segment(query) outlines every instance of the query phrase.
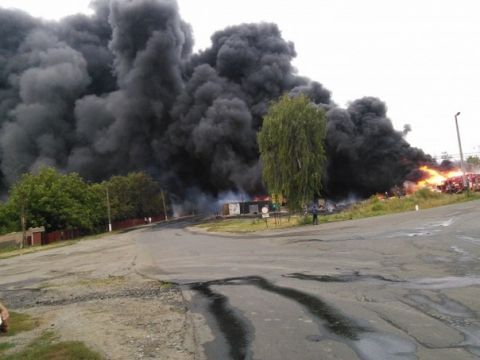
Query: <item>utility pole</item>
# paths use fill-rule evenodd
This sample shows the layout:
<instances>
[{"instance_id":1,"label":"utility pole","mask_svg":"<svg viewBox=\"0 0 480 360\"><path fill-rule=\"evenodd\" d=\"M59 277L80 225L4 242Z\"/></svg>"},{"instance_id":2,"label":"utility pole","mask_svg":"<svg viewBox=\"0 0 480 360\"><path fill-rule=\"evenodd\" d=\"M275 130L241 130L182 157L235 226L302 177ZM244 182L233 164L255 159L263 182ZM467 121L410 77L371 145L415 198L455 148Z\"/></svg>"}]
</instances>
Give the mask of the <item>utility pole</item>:
<instances>
[{"instance_id":1,"label":"utility pole","mask_svg":"<svg viewBox=\"0 0 480 360\"><path fill-rule=\"evenodd\" d=\"M108 231L111 232L112 232L111 216L111 212L110 203L109 195L108 184L106 187L106 192L107 208L108 226Z\"/></svg>"},{"instance_id":2,"label":"utility pole","mask_svg":"<svg viewBox=\"0 0 480 360\"><path fill-rule=\"evenodd\" d=\"M161 190L161 194L163 205L164 211L165 221L168 221L168 216L166 208L165 198L164 196L164 192L165 191Z\"/></svg>"},{"instance_id":3,"label":"utility pole","mask_svg":"<svg viewBox=\"0 0 480 360\"><path fill-rule=\"evenodd\" d=\"M25 198L22 198L21 209L21 218L22 238L20 245L20 250L21 248L22 250L26 243L26 225L25 206Z\"/></svg>"},{"instance_id":4,"label":"utility pole","mask_svg":"<svg viewBox=\"0 0 480 360\"><path fill-rule=\"evenodd\" d=\"M457 117L462 113L458 112L455 115L455 120L457 135L458 142L460 154L461 168L462 169L463 183L467 191L467 194L469 194L469 185L466 176L464 162L463 153L462 148L460 135Z\"/></svg>"}]
</instances>

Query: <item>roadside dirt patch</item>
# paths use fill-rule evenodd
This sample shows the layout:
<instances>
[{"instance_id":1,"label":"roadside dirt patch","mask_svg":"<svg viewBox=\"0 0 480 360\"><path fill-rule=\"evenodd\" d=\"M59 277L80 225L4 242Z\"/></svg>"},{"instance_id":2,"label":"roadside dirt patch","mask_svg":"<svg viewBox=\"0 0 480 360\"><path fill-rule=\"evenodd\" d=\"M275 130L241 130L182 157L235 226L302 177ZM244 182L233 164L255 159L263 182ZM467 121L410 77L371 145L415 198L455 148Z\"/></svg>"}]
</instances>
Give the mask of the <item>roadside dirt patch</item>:
<instances>
[{"instance_id":1,"label":"roadside dirt patch","mask_svg":"<svg viewBox=\"0 0 480 360\"><path fill-rule=\"evenodd\" d=\"M9 351L17 351L45 330L53 330L64 340L75 340L84 342L87 346L100 353L107 359L193 359L194 354L188 341L189 336L187 313L180 290L174 285L146 279L134 274L101 278L91 278L72 274L31 286L27 289L6 289L0 292L1 296L10 308L22 311L39 319L40 326L34 331L10 338L9 341L17 345Z\"/></svg>"},{"instance_id":2,"label":"roadside dirt patch","mask_svg":"<svg viewBox=\"0 0 480 360\"><path fill-rule=\"evenodd\" d=\"M0 299L12 310L31 315L39 320L37 329L6 338L0 337L0 343L14 343L14 347L4 353L17 352L47 330L52 331L59 336L61 341L80 341L107 359L138 359L189 360L194 358L195 348L190 322L181 291L176 285L145 278L135 271L136 256L134 239L135 233L108 236L98 240L85 241L69 246L3 260L0 272Z\"/></svg>"}]
</instances>

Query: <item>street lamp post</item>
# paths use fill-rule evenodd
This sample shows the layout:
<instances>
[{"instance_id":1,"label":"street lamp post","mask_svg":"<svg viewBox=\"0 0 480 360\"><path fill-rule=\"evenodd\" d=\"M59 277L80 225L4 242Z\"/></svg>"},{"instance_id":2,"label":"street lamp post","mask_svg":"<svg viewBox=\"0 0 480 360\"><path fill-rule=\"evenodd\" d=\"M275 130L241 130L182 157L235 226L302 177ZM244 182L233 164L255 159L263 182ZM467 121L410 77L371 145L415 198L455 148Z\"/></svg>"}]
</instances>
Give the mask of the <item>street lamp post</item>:
<instances>
[{"instance_id":1,"label":"street lamp post","mask_svg":"<svg viewBox=\"0 0 480 360\"><path fill-rule=\"evenodd\" d=\"M469 191L469 185L467 181L465 170L463 154L462 148L460 135L457 117L461 114L458 111L455 115L455 120L457 135L458 142L460 154L461 170L462 168L463 184L467 191L467 194Z\"/></svg>"}]
</instances>

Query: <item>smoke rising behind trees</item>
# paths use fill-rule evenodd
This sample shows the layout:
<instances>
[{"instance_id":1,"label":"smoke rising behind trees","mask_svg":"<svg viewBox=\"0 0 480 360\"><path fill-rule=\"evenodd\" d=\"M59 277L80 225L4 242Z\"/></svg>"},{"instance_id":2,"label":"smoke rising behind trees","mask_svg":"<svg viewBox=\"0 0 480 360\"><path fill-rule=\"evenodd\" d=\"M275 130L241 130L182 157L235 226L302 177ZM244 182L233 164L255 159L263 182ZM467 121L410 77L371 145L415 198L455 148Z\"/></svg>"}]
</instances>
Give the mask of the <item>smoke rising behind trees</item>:
<instances>
[{"instance_id":1,"label":"smoke rising behind trees","mask_svg":"<svg viewBox=\"0 0 480 360\"><path fill-rule=\"evenodd\" d=\"M235 25L213 34L211 47L194 54L192 30L180 17L175 0L97 0L92 3L95 14L70 16L58 22L49 22L34 18L20 11L0 9L0 175L3 192L25 172L34 171L43 165L52 166L62 171L73 171L90 180L97 181L133 171L147 171L180 200L185 200L186 194L206 194L215 196L228 190L253 194L263 191L256 136L270 103L284 94L306 94L313 102L327 111L327 135L326 146L328 161L325 191L331 196L343 196L351 193L366 196L401 183L420 163L431 161L422 151L411 147L405 139L405 132L395 130L387 116L386 106L380 99L368 97L354 101L345 109L336 106L329 91L319 83L298 75L292 65L292 59L296 56L294 44L283 39L277 25L268 23Z\"/></svg>"}]
</instances>

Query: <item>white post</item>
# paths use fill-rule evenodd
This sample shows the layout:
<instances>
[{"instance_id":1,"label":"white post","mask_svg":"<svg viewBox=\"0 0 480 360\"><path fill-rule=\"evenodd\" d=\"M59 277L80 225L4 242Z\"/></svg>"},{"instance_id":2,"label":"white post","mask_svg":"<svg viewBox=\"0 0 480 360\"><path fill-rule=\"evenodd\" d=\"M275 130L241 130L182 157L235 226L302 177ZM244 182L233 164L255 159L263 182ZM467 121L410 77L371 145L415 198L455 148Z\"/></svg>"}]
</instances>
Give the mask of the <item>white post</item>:
<instances>
[{"instance_id":1,"label":"white post","mask_svg":"<svg viewBox=\"0 0 480 360\"><path fill-rule=\"evenodd\" d=\"M469 192L469 185L466 176L464 163L463 154L462 148L460 135L457 117L461 114L458 111L455 115L455 120L457 136L460 154L461 170L462 168L463 182L464 187L466 190L468 194Z\"/></svg>"},{"instance_id":2,"label":"white post","mask_svg":"<svg viewBox=\"0 0 480 360\"><path fill-rule=\"evenodd\" d=\"M108 186L106 186L106 191L107 207L108 225L108 231L111 232L112 232L111 215L110 203L109 196Z\"/></svg>"}]
</instances>

